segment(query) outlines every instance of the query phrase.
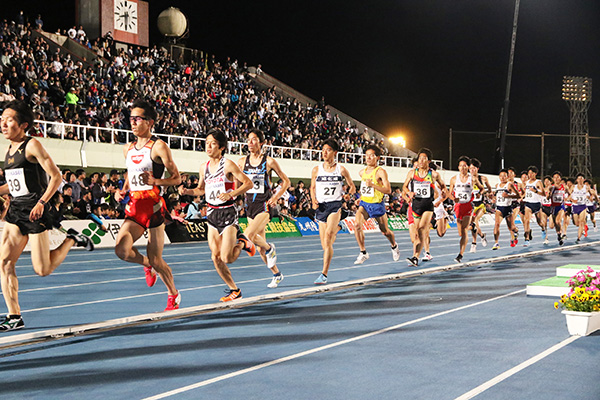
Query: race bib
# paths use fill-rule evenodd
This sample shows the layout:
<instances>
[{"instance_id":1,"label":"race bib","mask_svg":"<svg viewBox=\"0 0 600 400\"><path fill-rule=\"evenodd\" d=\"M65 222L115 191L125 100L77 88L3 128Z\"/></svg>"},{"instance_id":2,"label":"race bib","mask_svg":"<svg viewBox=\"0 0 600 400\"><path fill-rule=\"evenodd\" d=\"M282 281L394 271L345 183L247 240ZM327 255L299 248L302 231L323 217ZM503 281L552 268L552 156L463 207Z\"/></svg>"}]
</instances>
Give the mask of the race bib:
<instances>
[{"instance_id":1,"label":"race bib","mask_svg":"<svg viewBox=\"0 0 600 400\"><path fill-rule=\"evenodd\" d=\"M416 182L415 181L414 186L415 197L420 198L427 198L431 197L431 186L429 182Z\"/></svg>"},{"instance_id":2,"label":"race bib","mask_svg":"<svg viewBox=\"0 0 600 400\"><path fill-rule=\"evenodd\" d=\"M16 197L23 196L29 194L28 188L26 184L24 172L23 168L17 168L15 169L9 169L5 170L5 174L7 182L9 186L10 193L12 197Z\"/></svg>"},{"instance_id":3,"label":"race bib","mask_svg":"<svg viewBox=\"0 0 600 400\"><path fill-rule=\"evenodd\" d=\"M247 193L257 194L261 194L265 192L265 183L264 174L260 173L261 174L248 174L248 176L251 180L253 184L252 188L247 191Z\"/></svg>"},{"instance_id":4,"label":"race bib","mask_svg":"<svg viewBox=\"0 0 600 400\"><path fill-rule=\"evenodd\" d=\"M154 186L143 184L142 175L145 170L143 169L128 170L128 179L131 191L135 191L152 190Z\"/></svg>"},{"instance_id":5,"label":"race bib","mask_svg":"<svg viewBox=\"0 0 600 400\"><path fill-rule=\"evenodd\" d=\"M535 194L532 190L528 189L526 192L526 197L525 195L526 200L532 200L534 198L534 194Z\"/></svg>"},{"instance_id":6,"label":"race bib","mask_svg":"<svg viewBox=\"0 0 600 400\"><path fill-rule=\"evenodd\" d=\"M361 185L360 190L361 195L365 197L373 197L374 193L374 188L372 187L367 186L365 181L361 181Z\"/></svg>"},{"instance_id":7,"label":"race bib","mask_svg":"<svg viewBox=\"0 0 600 400\"><path fill-rule=\"evenodd\" d=\"M469 193L463 192L457 192L455 198L461 203L466 203L470 201L471 200L471 196Z\"/></svg>"}]
</instances>

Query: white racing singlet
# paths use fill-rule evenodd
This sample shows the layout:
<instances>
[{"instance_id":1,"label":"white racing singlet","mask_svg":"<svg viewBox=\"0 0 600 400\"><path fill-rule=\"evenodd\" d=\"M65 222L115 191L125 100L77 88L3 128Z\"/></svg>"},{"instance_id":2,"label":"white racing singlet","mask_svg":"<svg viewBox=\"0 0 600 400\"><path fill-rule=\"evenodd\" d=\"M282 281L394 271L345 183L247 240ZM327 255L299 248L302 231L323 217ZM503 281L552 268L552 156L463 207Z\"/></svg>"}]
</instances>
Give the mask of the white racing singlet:
<instances>
[{"instance_id":1,"label":"white racing singlet","mask_svg":"<svg viewBox=\"0 0 600 400\"><path fill-rule=\"evenodd\" d=\"M471 202L473 195L473 189L471 173L470 175L469 173L466 182L461 182L460 175L456 175L454 190L455 201L462 204Z\"/></svg>"},{"instance_id":2,"label":"white racing singlet","mask_svg":"<svg viewBox=\"0 0 600 400\"><path fill-rule=\"evenodd\" d=\"M315 186L317 202L320 203L325 203L337 201L341 201L342 199L343 178L339 164L336 164L335 170L332 172L326 172L323 167L323 164L319 164L318 169Z\"/></svg>"}]
</instances>

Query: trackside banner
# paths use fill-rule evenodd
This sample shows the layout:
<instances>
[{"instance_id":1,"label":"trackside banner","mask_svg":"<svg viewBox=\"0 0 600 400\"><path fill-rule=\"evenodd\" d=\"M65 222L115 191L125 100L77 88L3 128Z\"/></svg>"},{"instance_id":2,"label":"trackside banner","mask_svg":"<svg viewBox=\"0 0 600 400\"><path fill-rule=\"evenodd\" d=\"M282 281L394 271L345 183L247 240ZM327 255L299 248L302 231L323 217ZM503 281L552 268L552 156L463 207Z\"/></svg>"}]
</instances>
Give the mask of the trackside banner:
<instances>
[{"instance_id":1,"label":"trackside banner","mask_svg":"<svg viewBox=\"0 0 600 400\"><path fill-rule=\"evenodd\" d=\"M207 221L204 219L190 219L183 223L176 220L165 226L165 231L171 242L207 241L207 236L208 230Z\"/></svg>"},{"instance_id":2,"label":"trackside banner","mask_svg":"<svg viewBox=\"0 0 600 400\"><path fill-rule=\"evenodd\" d=\"M388 219L388 226L391 230L395 231L402 230L408 230L408 222L405 216L389 216Z\"/></svg>"},{"instance_id":3,"label":"trackside banner","mask_svg":"<svg viewBox=\"0 0 600 400\"><path fill-rule=\"evenodd\" d=\"M65 230L72 228L89 237L94 244L94 248L114 248L116 244L116 239L124 220L104 220L104 225L107 229L106 233L96 223L90 220L65 220L60 223ZM51 229L48 233L50 244L50 250L58 247L64 240L67 235L56 229ZM148 232L146 231L135 244L141 246L145 246L148 241ZM171 243L168 237L165 237L165 244ZM0 224L0 230L5 226L3 220ZM30 246L28 242L25 251L30 251Z\"/></svg>"},{"instance_id":4,"label":"trackside banner","mask_svg":"<svg viewBox=\"0 0 600 400\"><path fill-rule=\"evenodd\" d=\"M298 229L302 235L302 236L306 236L319 235L318 223L311 219L307 217L298 217L295 222Z\"/></svg>"},{"instance_id":5,"label":"trackside banner","mask_svg":"<svg viewBox=\"0 0 600 400\"><path fill-rule=\"evenodd\" d=\"M303 235L300 232L294 222L284 219L274 218L267 224L265 232L267 238L294 237L301 236ZM248 224L247 218L239 218L238 220L240 228L244 231L247 228Z\"/></svg>"}]
</instances>

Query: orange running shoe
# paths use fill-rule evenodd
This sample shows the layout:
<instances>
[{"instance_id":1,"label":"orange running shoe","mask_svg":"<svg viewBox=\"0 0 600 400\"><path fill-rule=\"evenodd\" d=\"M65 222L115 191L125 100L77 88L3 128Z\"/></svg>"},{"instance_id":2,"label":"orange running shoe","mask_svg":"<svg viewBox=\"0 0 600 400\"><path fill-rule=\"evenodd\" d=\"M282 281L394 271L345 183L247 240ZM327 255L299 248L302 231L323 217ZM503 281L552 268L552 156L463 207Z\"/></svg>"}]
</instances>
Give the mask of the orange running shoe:
<instances>
[{"instance_id":1,"label":"orange running shoe","mask_svg":"<svg viewBox=\"0 0 600 400\"><path fill-rule=\"evenodd\" d=\"M172 295L168 295L168 299L167 306L164 311L174 310L179 309L179 305L181 301L181 296L179 292L176 293L178 294Z\"/></svg>"},{"instance_id":2,"label":"orange running shoe","mask_svg":"<svg viewBox=\"0 0 600 400\"><path fill-rule=\"evenodd\" d=\"M156 273L152 267L144 267L146 282L148 287L152 287L156 283L158 274Z\"/></svg>"},{"instance_id":3,"label":"orange running shoe","mask_svg":"<svg viewBox=\"0 0 600 400\"><path fill-rule=\"evenodd\" d=\"M229 294L225 296L220 298L221 303L222 302L226 302L242 298L242 293L240 289L239 288L235 290L229 290L228 292Z\"/></svg>"},{"instance_id":4,"label":"orange running shoe","mask_svg":"<svg viewBox=\"0 0 600 400\"><path fill-rule=\"evenodd\" d=\"M247 252L250 257L254 256L256 252L256 248L253 242L250 241L245 235L241 234L238 237L238 241L243 243L243 248L241 248Z\"/></svg>"}]
</instances>

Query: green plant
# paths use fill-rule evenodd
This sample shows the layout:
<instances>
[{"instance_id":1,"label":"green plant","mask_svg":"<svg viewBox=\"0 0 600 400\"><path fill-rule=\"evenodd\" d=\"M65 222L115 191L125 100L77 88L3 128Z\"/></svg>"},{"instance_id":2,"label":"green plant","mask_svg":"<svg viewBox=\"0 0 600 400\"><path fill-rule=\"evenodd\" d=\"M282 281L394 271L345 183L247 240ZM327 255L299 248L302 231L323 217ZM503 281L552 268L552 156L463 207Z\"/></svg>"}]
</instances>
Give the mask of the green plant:
<instances>
[{"instance_id":1,"label":"green plant","mask_svg":"<svg viewBox=\"0 0 600 400\"><path fill-rule=\"evenodd\" d=\"M571 289L569 293L562 296L560 301L554 303L554 307L573 311L587 312L600 311L600 276L589 267L585 270L581 270L567 281Z\"/></svg>"}]
</instances>

